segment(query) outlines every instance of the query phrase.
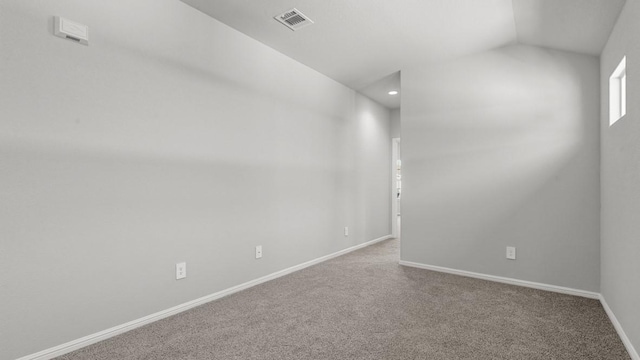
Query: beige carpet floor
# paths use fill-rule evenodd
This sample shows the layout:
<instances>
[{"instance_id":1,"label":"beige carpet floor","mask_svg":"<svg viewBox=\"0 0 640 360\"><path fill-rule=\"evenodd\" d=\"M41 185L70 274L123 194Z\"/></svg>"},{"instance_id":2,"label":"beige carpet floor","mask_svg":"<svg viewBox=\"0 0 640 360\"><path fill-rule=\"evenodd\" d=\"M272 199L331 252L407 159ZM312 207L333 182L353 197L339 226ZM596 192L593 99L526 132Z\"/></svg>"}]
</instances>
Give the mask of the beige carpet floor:
<instances>
[{"instance_id":1,"label":"beige carpet floor","mask_svg":"<svg viewBox=\"0 0 640 360\"><path fill-rule=\"evenodd\" d=\"M599 301L430 271L399 266L399 240L389 240L232 295L68 354L58 359L304 359L630 359Z\"/></svg>"}]
</instances>

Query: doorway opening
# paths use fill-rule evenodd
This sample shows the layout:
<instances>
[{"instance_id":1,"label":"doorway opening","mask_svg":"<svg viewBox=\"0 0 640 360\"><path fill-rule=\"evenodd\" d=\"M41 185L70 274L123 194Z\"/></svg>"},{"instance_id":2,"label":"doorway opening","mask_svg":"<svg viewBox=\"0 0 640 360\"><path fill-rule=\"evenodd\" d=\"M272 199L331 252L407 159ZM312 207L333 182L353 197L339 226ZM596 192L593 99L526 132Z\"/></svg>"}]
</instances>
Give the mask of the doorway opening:
<instances>
[{"instance_id":1,"label":"doorway opening","mask_svg":"<svg viewBox=\"0 0 640 360\"><path fill-rule=\"evenodd\" d=\"M392 169L391 173L392 177L391 182L391 189L392 209L391 214L392 234L394 238L401 239L401 210L402 188L402 168L400 138L392 138Z\"/></svg>"}]
</instances>

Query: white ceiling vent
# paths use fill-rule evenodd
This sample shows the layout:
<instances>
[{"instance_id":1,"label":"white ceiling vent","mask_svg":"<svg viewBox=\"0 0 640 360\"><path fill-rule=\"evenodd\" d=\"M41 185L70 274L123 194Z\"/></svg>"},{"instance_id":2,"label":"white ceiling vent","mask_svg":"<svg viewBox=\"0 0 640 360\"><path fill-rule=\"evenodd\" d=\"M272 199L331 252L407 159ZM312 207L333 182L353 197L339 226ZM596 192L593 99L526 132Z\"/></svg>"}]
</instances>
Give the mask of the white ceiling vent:
<instances>
[{"instance_id":1,"label":"white ceiling vent","mask_svg":"<svg viewBox=\"0 0 640 360\"><path fill-rule=\"evenodd\" d=\"M290 29L294 31L307 26L313 24L313 21L308 18L297 9L294 8L274 17L278 21Z\"/></svg>"}]
</instances>

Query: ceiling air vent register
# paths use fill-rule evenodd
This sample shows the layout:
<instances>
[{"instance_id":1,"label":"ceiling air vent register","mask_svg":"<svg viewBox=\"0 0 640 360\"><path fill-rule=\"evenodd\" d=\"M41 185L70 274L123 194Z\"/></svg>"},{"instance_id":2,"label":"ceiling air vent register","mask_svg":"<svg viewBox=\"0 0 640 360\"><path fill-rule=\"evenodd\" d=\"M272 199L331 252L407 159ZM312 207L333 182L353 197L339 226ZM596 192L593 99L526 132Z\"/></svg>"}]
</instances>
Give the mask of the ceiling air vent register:
<instances>
[{"instance_id":1,"label":"ceiling air vent register","mask_svg":"<svg viewBox=\"0 0 640 360\"><path fill-rule=\"evenodd\" d=\"M278 21L293 31L295 31L302 28L313 24L313 21L308 18L297 9L294 8L274 17Z\"/></svg>"}]
</instances>

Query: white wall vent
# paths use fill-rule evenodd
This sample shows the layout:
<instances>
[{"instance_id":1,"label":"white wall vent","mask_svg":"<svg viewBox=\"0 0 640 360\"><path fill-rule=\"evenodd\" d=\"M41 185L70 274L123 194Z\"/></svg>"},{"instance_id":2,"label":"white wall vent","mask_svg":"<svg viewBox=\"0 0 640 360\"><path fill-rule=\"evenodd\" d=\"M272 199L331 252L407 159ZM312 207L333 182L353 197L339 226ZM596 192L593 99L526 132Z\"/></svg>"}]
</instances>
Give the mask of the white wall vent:
<instances>
[{"instance_id":1,"label":"white wall vent","mask_svg":"<svg viewBox=\"0 0 640 360\"><path fill-rule=\"evenodd\" d=\"M313 21L308 18L297 9L294 8L274 17L278 21L290 29L294 31L307 26L313 24Z\"/></svg>"}]
</instances>

